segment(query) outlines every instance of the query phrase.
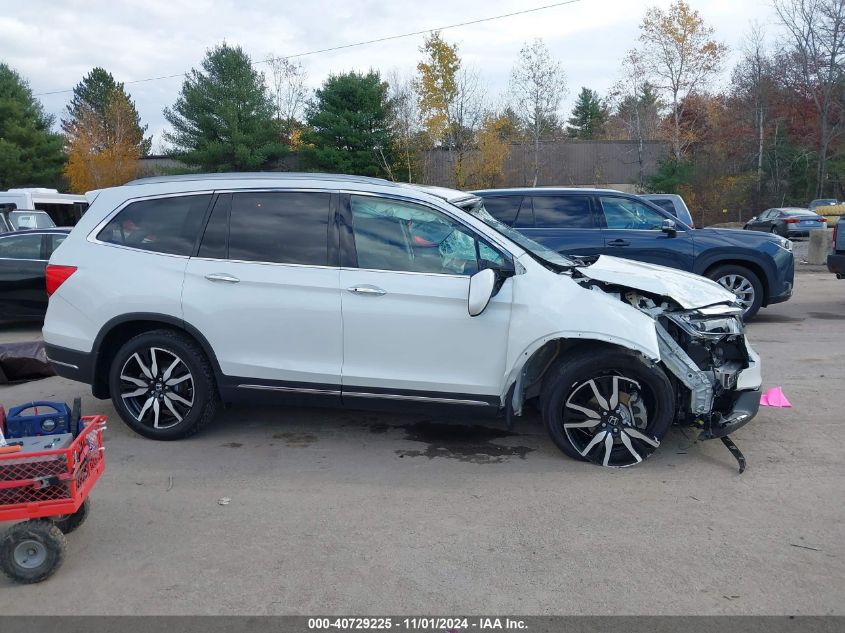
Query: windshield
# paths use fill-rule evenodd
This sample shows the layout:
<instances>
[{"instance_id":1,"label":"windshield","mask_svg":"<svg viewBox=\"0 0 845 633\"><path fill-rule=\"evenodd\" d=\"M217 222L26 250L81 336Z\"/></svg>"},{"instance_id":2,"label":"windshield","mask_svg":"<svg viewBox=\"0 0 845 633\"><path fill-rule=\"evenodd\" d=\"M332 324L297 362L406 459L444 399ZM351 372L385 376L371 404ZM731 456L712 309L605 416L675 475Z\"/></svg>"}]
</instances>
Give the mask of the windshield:
<instances>
[{"instance_id":1,"label":"windshield","mask_svg":"<svg viewBox=\"0 0 845 633\"><path fill-rule=\"evenodd\" d=\"M523 248L541 263L549 265L555 269L577 266L578 264L572 260L544 246L509 227L496 219L484 208L483 201L479 200L462 207L464 211L469 213Z\"/></svg>"},{"instance_id":2,"label":"windshield","mask_svg":"<svg viewBox=\"0 0 845 633\"><path fill-rule=\"evenodd\" d=\"M14 211L9 214L9 218L15 230L52 228L56 226L48 214L43 212L25 211Z\"/></svg>"}]
</instances>

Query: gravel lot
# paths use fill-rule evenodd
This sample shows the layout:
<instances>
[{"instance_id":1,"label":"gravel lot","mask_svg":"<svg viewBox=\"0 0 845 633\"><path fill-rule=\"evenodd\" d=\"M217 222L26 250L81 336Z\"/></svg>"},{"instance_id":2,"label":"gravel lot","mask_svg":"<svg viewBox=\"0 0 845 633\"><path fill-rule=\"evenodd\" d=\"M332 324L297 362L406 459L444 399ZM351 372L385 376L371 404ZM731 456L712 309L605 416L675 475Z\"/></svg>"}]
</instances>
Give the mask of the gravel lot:
<instances>
[{"instance_id":1,"label":"gravel lot","mask_svg":"<svg viewBox=\"0 0 845 633\"><path fill-rule=\"evenodd\" d=\"M742 476L722 443L695 443L693 434L674 431L651 461L630 470L612 471L568 460L552 446L535 415L521 420L512 435L496 424L319 410L230 409L195 439L159 444L134 435L117 418L109 402L95 401L84 386L56 378L0 389L0 402L10 405L34 398L68 400L82 393L86 412L113 416L107 435L107 470L94 495L89 521L70 537L66 564L52 579L40 585L18 586L0 578L1 614L215 614L412 613L621 614L845 614L845 513L843 408L845 369L845 285L826 273L801 272L794 300L764 310L750 328L751 339L763 358L765 387L782 385L794 409L763 409L757 419L734 436L750 465ZM25 340L38 334L36 328L4 328L0 340Z\"/></svg>"}]
</instances>

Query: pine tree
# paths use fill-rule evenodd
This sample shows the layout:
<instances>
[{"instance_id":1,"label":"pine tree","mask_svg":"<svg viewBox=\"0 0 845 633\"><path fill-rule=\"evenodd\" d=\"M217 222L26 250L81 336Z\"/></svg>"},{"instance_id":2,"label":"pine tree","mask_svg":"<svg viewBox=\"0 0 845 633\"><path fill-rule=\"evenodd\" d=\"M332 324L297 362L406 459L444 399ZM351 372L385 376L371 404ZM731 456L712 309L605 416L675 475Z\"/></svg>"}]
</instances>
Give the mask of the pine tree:
<instances>
[{"instance_id":1,"label":"pine tree","mask_svg":"<svg viewBox=\"0 0 845 633\"><path fill-rule=\"evenodd\" d=\"M45 113L42 106L34 97L26 81L6 64L0 63L0 190L23 185L59 187L64 159L62 136L51 131L53 118Z\"/></svg>"},{"instance_id":2,"label":"pine tree","mask_svg":"<svg viewBox=\"0 0 845 633\"><path fill-rule=\"evenodd\" d=\"M102 67L95 67L74 88L71 101L66 108L66 114L62 121L62 131L71 138L75 133L74 128L86 117L95 116L99 119L98 126L102 127L105 134L104 141L109 143L114 135L108 128L108 109L111 102L115 98L121 101L120 108L124 109L124 102L129 105L125 113L132 118L126 123L130 126L126 140L136 147L137 152L141 157L150 153L152 137L143 137L148 127L141 125L140 116L131 98L125 90L123 83L116 82L113 76Z\"/></svg>"},{"instance_id":3,"label":"pine tree","mask_svg":"<svg viewBox=\"0 0 845 633\"><path fill-rule=\"evenodd\" d=\"M316 92L314 101L310 106L307 118L309 128L304 133L303 155L308 165L319 170L373 176L389 175L394 145L390 122L391 106L388 96L388 84L382 81L378 72L370 70L366 75L353 72L330 76Z\"/></svg>"},{"instance_id":4,"label":"pine tree","mask_svg":"<svg viewBox=\"0 0 845 633\"><path fill-rule=\"evenodd\" d=\"M178 97L172 108L165 108L164 115L173 128L173 132L165 132L164 139L173 145L172 154L180 160L208 171L247 171L265 168L286 153L287 149L280 141L275 118L275 107L265 85L263 74L255 70L248 55L239 47L230 47L225 42L207 52L200 70L192 69L185 79Z\"/></svg>"},{"instance_id":5,"label":"pine tree","mask_svg":"<svg viewBox=\"0 0 845 633\"><path fill-rule=\"evenodd\" d=\"M582 87L571 116L568 120L567 133L570 137L583 140L595 140L603 137L608 116L608 111L596 92L586 87Z\"/></svg>"}]
</instances>

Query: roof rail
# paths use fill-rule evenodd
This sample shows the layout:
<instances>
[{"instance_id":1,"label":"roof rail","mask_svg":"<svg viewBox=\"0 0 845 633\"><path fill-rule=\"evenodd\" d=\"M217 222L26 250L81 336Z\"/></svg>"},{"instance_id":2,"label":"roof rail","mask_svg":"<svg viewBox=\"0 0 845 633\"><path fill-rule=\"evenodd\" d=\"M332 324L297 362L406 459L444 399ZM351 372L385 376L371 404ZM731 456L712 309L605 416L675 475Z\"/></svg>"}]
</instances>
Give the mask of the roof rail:
<instances>
[{"instance_id":1,"label":"roof rail","mask_svg":"<svg viewBox=\"0 0 845 633\"><path fill-rule=\"evenodd\" d=\"M226 173L207 173L164 176L154 176L137 179L130 181L125 185L135 185L177 182L186 182L202 180L295 180L308 179L324 181L343 181L386 186L398 186L393 182L385 179L363 176L340 174L335 174L300 172L228 172Z\"/></svg>"}]
</instances>

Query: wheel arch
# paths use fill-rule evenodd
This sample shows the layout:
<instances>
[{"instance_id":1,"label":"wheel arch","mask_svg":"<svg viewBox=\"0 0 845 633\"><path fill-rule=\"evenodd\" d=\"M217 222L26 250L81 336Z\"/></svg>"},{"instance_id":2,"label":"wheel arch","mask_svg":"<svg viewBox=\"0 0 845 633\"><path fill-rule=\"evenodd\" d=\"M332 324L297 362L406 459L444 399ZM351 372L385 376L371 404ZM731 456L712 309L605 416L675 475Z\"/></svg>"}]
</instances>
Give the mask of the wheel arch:
<instances>
[{"instance_id":1,"label":"wheel arch","mask_svg":"<svg viewBox=\"0 0 845 633\"><path fill-rule=\"evenodd\" d=\"M120 346L133 337L148 331L159 329L169 329L182 332L198 343L212 365L216 380L221 374L219 363L210 344L197 328L183 320L169 315L154 313L139 313L123 314L110 320L102 327L95 340L93 347L94 365L92 374L92 392L95 397L103 399L109 398L108 365Z\"/></svg>"},{"instance_id":2,"label":"wheel arch","mask_svg":"<svg viewBox=\"0 0 845 633\"><path fill-rule=\"evenodd\" d=\"M570 333L545 337L528 347L519 358L523 361L512 370L506 383L506 389L502 396L505 410L520 416L525 400L538 396L540 387L546 374L555 361L566 354L585 349L622 351L626 353L637 353L657 363L660 359L656 339L652 348L630 341L607 335L592 335L588 337Z\"/></svg>"}]
</instances>

